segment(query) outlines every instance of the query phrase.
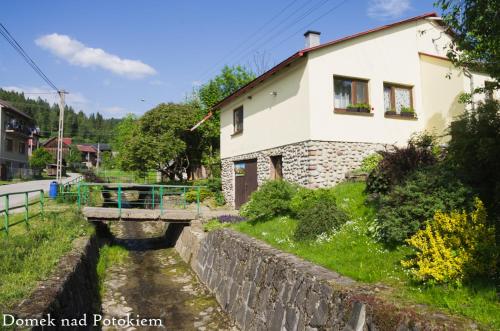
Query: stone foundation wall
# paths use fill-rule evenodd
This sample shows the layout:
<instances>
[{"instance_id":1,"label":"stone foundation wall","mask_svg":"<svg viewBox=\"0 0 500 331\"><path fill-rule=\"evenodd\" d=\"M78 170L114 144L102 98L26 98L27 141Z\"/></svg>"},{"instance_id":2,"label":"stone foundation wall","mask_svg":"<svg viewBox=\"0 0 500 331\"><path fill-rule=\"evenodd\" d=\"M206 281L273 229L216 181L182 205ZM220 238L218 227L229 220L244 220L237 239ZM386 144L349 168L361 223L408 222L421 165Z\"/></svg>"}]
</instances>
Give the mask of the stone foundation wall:
<instances>
[{"instance_id":1,"label":"stone foundation wall","mask_svg":"<svg viewBox=\"0 0 500 331\"><path fill-rule=\"evenodd\" d=\"M80 238L75 240L73 249L60 260L52 275L38 286L28 299L24 300L14 311L14 315L19 318L33 318L40 319L44 317L48 314L58 322L63 318L82 318L83 314L90 315L101 311L100 304L98 282L96 269L99 253L100 241L95 234L90 238ZM51 329L66 329L59 325ZM36 327L32 329L44 329Z\"/></svg>"},{"instance_id":2,"label":"stone foundation wall","mask_svg":"<svg viewBox=\"0 0 500 331\"><path fill-rule=\"evenodd\" d=\"M218 302L242 330L401 330L467 330L476 328L472 323L418 307L396 305L383 298L384 286L363 285L331 271L275 249L260 241L230 230L219 230L206 234L190 227L185 227L176 247L186 261L190 263L200 279L215 295ZM193 240L199 240L199 244L193 245Z\"/></svg>"},{"instance_id":3,"label":"stone foundation wall","mask_svg":"<svg viewBox=\"0 0 500 331\"><path fill-rule=\"evenodd\" d=\"M244 160L257 159L257 178L259 187L266 180L270 179L271 169L271 156L282 155L283 169L283 176L285 180L307 187L313 188L333 186L344 179L346 173L359 167L363 158L378 150L384 149L386 146L382 144L323 141L305 141L253 153L222 159L222 182L224 195L228 203L234 206L234 162Z\"/></svg>"}]
</instances>

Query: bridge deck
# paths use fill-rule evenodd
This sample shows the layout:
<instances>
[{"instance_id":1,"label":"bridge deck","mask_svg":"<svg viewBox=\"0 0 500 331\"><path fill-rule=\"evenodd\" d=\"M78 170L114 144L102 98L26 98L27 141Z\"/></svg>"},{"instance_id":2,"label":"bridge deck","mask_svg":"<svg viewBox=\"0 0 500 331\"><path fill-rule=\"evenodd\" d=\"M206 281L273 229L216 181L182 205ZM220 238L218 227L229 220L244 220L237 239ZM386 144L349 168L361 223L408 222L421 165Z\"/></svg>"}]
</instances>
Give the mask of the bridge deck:
<instances>
[{"instance_id":1,"label":"bridge deck","mask_svg":"<svg viewBox=\"0 0 500 331\"><path fill-rule=\"evenodd\" d=\"M102 220L113 221L155 221L174 222L185 223L195 219L209 219L217 217L221 215L236 214L238 213L235 211L202 211L199 216L196 210L176 209L164 209L162 212L158 209L126 209L122 208L120 214L120 209L116 208L94 207L83 207L82 212L85 218L90 221L98 221Z\"/></svg>"}]
</instances>

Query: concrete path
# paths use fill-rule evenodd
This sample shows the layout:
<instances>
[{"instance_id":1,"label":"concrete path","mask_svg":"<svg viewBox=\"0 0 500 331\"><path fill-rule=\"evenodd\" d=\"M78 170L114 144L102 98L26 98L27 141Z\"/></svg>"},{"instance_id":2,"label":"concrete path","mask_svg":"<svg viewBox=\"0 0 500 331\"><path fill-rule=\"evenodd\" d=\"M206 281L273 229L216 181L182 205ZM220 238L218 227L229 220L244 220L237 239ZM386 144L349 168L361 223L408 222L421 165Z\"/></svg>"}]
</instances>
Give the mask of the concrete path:
<instances>
[{"instance_id":1,"label":"concrete path","mask_svg":"<svg viewBox=\"0 0 500 331\"><path fill-rule=\"evenodd\" d=\"M0 194L20 192L34 190L38 190L43 189L47 197L48 195L49 187L51 182L55 180L36 180L5 185L0 186ZM10 196L9 201L9 206L11 207L24 205L25 196L21 194L17 195ZM63 183L68 182L81 175L76 173L68 173L68 177L63 179ZM29 193L29 198L30 200L39 196L39 193ZM0 200L0 210L4 210L4 199L3 196ZM12 213L23 212L23 209L18 209L10 211Z\"/></svg>"}]
</instances>

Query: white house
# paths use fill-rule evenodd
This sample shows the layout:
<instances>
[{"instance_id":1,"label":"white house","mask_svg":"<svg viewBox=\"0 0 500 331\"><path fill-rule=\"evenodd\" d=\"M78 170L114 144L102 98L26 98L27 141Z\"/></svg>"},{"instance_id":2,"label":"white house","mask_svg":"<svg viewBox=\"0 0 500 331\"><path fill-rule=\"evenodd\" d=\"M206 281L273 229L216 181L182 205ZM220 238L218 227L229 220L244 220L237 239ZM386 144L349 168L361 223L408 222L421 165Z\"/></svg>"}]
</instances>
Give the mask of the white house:
<instances>
[{"instance_id":1,"label":"white house","mask_svg":"<svg viewBox=\"0 0 500 331\"><path fill-rule=\"evenodd\" d=\"M464 111L464 105L458 102L460 94L485 85L489 77L482 73L459 70L445 57L451 38L439 17L433 12L326 43L320 44L318 32L309 31L305 34L306 48L294 54L220 102L213 109L221 111L221 149L223 189L227 201L237 207L246 201L250 193L266 180L272 178L281 178L309 187L331 186L343 179L347 171L357 168L364 157L389 144L404 144L413 133L428 130L443 132L453 118Z\"/></svg>"}]
</instances>

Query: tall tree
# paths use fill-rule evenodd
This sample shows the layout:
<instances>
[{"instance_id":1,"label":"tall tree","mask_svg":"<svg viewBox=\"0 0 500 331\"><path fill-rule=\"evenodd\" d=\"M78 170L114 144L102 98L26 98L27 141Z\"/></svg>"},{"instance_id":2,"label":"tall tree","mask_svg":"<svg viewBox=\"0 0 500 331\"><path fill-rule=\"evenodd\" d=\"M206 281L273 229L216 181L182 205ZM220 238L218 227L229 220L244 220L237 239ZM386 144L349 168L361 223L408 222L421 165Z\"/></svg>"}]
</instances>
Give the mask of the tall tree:
<instances>
[{"instance_id":1,"label":"tall tree","mask_svg":"<svg viewBox=\"0 0 500 331\"><path fill-rule=\"evenodd\" d=\"M491 89L498 89L500 78L500 2L497 0L437 0L434 4L443 10L443 20L449 27L454 37L448 56L454 64L460 67L470 68L479 67L486 71L496 82L488 87Z\"/></svg>"},{"instance_id":2,"label":"tall tree","mask_svg":"<svg viewBox=\"0 0 500 331\"><path fill-rule=\"evenodd\" d=\"M189 176L192 171L199 163L198 157L200 145L199 133L188 131L199 111L194 105L169 103L160 105L145 113L138 121L131 118L125 120L118 128L120 132L118 140L122 142L119 159L122 169L143 172L153 169L159 171L165 176L171 179L180 178L186 172Z\"/></svg>"},{"instance_id":3,"label":"tall tree","mask_svg":"<svg viewBox=\"0 0 500 331\"><path fill-rule=\"evenodd\" d=\"M216 104L248 83L255 78L255 74L250 70L242 66L224 66L220 74L219 74L205 84L200 87L196 94L196 98L192 103L199 103L199 112L197 116L198 121L202 119ZM201 157L203 165L209 168L210 172L217 176L219 171L219 158L220 142L219 138L220 132L220 115L217 110L212 117L196 130L200 132L202 140Z\"/></svg>"}]
</instances>

